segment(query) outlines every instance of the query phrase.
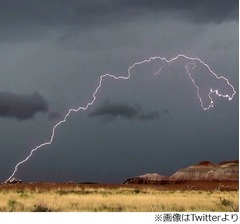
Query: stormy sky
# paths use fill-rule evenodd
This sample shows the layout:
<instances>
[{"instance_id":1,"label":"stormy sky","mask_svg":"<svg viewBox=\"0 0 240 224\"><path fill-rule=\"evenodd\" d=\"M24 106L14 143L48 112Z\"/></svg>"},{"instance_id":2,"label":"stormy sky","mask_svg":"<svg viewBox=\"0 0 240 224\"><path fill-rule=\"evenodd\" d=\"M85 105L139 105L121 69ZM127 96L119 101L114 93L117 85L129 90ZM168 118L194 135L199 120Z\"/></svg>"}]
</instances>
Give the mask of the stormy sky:
<instances>
[{"instance_id":1,"label":"stormy sky","mask_svg":"<svg viewBox=\"0 0 240 224\"><path fill-rule=\"evenodd\" d=\"M220 98L213 94L214 107L207 110L202 109L196 90L184 67L186 61L182 60L160 69L160 65L154 61L134 67L129 80L104 79L94 104L86 111L71 114L65 123L58 127L52 144L42 148L33 154L30 160L20 166L15 176L25 181L62 181L119 183L132 176L154 172L164 175L172 175L177 169L206 160L218 162L225 160L234 160L239 158L238 144L239 130L238 114L239 52L239 4L237 0L206 0L198 1L176 0L104 0L100 1L88 0L54 1L18 0L1 0L0 7L0 181L4 181L12 174L15 165L26 157L34 147L42 143L49 141L53 126L65 116L69 109L84 106L93 99L92 94L98 85L100 75L111 74L117 76L127 76L128 68L135 63L155 56L166 57L168 60L180 54L199 58L209 65L213 72L228 79L235 89L237 93L231 101L226 98ZM210 82L205 68L198 67L196 79L199 86L205 91L215 85L214 80ZM223 91L230 91L221 83Z\"/></svg>"}]
</instances>

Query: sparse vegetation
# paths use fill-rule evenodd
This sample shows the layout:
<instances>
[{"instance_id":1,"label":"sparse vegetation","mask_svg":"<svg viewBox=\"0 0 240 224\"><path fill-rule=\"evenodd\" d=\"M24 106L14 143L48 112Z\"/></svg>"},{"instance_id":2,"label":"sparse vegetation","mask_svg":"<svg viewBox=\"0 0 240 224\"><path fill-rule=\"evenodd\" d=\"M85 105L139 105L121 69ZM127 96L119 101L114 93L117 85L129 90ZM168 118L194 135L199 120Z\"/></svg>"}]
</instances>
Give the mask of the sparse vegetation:
<instances>
[{"instance_id":1,"label":"sparse vegetation","mask_svg":"<svg viewBox=\"0 0 240 224\"><path fill-rule=\"evenodd\" d=\"M154 211L158 212L165 211L176 211L180 212L185 211L234 212L238 211L239 207L238 203L238 191L188 191L161 191L156 189L146 188L118 188L114 189L108 188L78 188L69 188L45 190L31 190L27 189L19 191L15 190L0 190L0 211L9 211L13 212L18 211L46 212L57 211L95 211L99 212L106 211L115 212L128 211L132 212L139 211Z\"/></svg>"},{"instance_id":2,"label":"sparse vegetation","mask_svg":"<svg viewBox=\"0 0 240 224\"><path fill-rule=\"evenodd\" d=\"M46 205L42 204L37 204L33 206L32 212L51 212L51 211Z\"/></svg>"}]
</instances>

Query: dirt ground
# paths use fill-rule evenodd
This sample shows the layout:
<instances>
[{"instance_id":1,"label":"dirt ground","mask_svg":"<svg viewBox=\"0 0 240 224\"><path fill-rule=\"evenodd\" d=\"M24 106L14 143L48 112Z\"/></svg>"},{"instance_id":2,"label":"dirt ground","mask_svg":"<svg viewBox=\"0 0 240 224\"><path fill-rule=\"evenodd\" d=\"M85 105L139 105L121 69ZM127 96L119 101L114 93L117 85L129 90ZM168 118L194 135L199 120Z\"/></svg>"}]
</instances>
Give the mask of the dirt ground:
<instances>
[{"instance_id":1,"label":"dirt ground","mask_svg":"<svg viewBox=\"0 0 240 224\"><path fill-rule=\"evenodd\" d=\"M239 182L232 181L230 182L225 182L203 181L187 181L187 182L158 185L135 184L109 184L87 183L66 183L44 182L25 183L7 184L0 184L0 190L22 190L26 189L31 190L45 191L49 191L57 189L63 189L61 190L72 188L70 189L79 188L108 188L112 189L125 188L140 188L138 189L147 188L152 188L158 190L166 190L170 191L183 190L198 190L211 191L215 190L226 191L239 191Z\"/></svg>"}]
</instances>

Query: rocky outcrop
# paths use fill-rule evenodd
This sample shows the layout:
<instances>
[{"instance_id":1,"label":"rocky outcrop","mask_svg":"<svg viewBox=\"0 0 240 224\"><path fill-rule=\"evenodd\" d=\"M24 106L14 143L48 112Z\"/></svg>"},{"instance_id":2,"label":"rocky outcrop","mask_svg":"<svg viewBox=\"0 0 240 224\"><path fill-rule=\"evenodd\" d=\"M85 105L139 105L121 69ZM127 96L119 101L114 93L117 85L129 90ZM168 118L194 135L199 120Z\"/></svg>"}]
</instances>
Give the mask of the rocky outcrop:
<instances>
[{"instance_id":1,"label":"rocky outcrop","mask_svg":"<svg viewBox=\"0 0 240 224\"><path fill-rule=\"evenodd\" d=\"M12 178L8 180L4 183L14 184L17 183L21 183L23 182L19 179L15 178Z\"/></svg>"},{"instance_id":2,"label":"rocky outcrop","mask_svg":"<svg viewBox=\"0 0 240 224\"><path fill-rule=\"evenodd\" d=\"M149 173L142 175L130 178L125 181L124 184L160 184L175 183L189 181L239 181L239 160L234 161L226 161L219 163L213 163L209 161L204 161L194 165L179 170L175 173L169 177L165 176L155 173Z\"/></svg>"},{"instance_id":3,"label":"rocky outcrop","mask_svg":"<svg viewBox=\"0 0 240 224\"><path fill-rule=\"evenodd\" d=\"M74 184L76 183L72 181L69 181L65 182L65 184Z\"/></svg>"},{"instance_id":4,"label":"rocky outcrop","mask_svg":"<svg viewBox=\"0 0 240 224\"><path fill-rule=\"evenodd\" d=\"M147 173L147 174L134 177L128 179L123 183L126 184L164 184L168 183L168 177L161 175L160 175L156 173Z\"/></svg>"},{"instance_id":5,"label":"rocky outcrop","mask_svg":"<svg viewBox=\"0 0 240 224\"><path fill-rule=\"evenodd\" d=\"M230 161L224 162L217 164L212 163L208 161L204 161L196 165L190 166L186 168L178 170L177 172L172 175L171 175L169 179L173 181L188 181L192 180L205 181L238 181L239 179L239 161Z\"/></svg>"}]
</instances>

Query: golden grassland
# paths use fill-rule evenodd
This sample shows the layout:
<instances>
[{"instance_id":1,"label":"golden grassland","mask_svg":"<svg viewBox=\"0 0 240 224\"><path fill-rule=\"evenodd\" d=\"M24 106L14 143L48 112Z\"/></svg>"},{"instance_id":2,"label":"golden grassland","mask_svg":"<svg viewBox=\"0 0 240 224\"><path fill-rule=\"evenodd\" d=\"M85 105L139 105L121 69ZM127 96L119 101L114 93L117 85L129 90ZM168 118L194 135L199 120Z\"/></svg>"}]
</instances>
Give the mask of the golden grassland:
<instances>
[{"instance_id":1,"label":"golden grassland","mask_svg":"<svg viewBox=\"0 0 240 224\"><path fill-rule=\"evenodd\" d=\"M31 211L40 212L100 212L104 211L119 212L156 212L169 211L188 212L192 211L207 212L235 212L239 211L239 191L194 191L163 191L154 189L122 188L113 189L107 188L77 188L64 189L58 188L47 191L43 191L39 189L32 190L28 189L20 190L0 190L0 211L5 212L27 212Z\"/></svg>"}]
</instances>

